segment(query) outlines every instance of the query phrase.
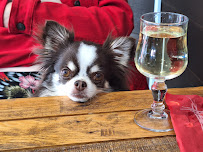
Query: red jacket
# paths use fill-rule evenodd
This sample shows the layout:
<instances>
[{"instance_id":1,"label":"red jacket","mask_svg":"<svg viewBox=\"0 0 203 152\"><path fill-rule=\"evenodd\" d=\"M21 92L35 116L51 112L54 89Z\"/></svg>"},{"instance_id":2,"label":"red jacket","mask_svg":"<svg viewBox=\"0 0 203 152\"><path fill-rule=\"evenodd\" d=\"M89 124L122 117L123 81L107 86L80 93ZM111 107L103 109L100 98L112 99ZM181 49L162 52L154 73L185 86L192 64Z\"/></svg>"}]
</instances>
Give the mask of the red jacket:
<instances>
[{"instance_id":1,"label":"red jacket","mask_svg":"<svg viewBox=\"0 0 203 152\"><path fill-rule=\"evenodd\" d=\"M3 14L5 6L6 6L7 0L0 0L0 68L11 67L26 66L30 66L35 61L36 57L35 55L31 53L33 47L37 45L33 37L40 25L44 25L46 20L53 20L58 22L68 28L73 28L75 33L75 40L85 40L95 42L101 44L103 43L110 31L115 36L124 36L128 35L132 32L133 28L133 15L132 11L130 7L125 0L61 0L62 4L47 2L43 2L42 4L40 0L13 0L12 5L11 13L8 28L3 27ZM137 72L132 84L131 89L146 89L146 82L144 77ZM79 1L80 6L74 6L75 1ZM141 84L140 80L143 81Z\"/></svg>"}]
</instances>

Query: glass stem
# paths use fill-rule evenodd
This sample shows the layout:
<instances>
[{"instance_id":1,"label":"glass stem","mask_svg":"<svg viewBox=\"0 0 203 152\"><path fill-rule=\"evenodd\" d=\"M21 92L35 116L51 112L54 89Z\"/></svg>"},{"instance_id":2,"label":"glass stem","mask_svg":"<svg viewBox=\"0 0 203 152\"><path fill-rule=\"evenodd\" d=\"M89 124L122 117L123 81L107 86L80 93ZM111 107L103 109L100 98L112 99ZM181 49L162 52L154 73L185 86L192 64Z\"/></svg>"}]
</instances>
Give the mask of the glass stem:
<instances>
[{"instance_id":1,"label":"glass stem","mask_svg":"<svg viewBox=\"0 0 203 152\"><path fill-rule=\"evenodd\" d=\"M168 117L168 114L164 112L165 106L163 102L165 95L167 91L167 84L166 86L165 81L161 81L155 80L154 83L151 88L153 97L153 101L154 100L152 105L151 106L152 110L149 112L148 116L155 119L164 119Z\"/></svg>"}]
</instances>

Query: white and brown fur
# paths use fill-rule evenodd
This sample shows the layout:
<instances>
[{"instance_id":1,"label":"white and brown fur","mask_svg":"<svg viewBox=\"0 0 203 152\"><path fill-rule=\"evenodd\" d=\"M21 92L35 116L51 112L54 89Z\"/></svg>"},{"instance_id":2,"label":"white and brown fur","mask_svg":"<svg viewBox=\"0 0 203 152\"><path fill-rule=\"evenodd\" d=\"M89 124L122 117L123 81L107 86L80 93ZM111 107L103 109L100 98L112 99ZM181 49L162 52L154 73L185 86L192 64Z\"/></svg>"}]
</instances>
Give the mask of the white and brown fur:
<instances>
[{"instance_id":1,"label":"white and brown fur","mask_svg":"<svg viewBox=\"0 0 203 152\"><path fill-rule=\"evenodd\" d=\"M40 56L38 61L42 63L42 80L40 85L33 96L40 96L38 97L47 96L67 96L74 101L84 102L95 96L97 93L105 91L112 91L129 90L128 78L129 66L129 60L134 57L135 45L135 39L128 37L121 37L113 39L109 36L103 45L99 45L92 42L82 41L74 41L74 33L68 30L64 27L57 23L53 21L47 21L42 34L41 39L42 49L37 50L37 54Z\"/></svg>"}]
</instances>

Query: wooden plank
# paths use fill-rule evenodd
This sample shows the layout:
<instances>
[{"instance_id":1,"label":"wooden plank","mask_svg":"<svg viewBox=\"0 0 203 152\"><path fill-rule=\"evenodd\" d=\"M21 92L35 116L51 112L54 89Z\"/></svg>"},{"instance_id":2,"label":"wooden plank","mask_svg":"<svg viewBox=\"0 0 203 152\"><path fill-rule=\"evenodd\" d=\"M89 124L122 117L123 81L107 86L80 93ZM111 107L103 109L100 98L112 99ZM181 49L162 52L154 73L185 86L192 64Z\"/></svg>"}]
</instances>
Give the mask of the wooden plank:
<instances>
[{"instance_id":1,"label":"wooden plank","mask_svg":"<svg viewBox=\"0 0 203 152\"><path fill-rule=\"evenodd\" d=\"M143 129L136 125L133 120L134 115L135 111L129 111L127 112L119 112L96 114L56 117L42 118L21 120L5 121L0 121L0 151L5 150L10 150L41 147L52 146L69 145L76 144L91 143L105 141L109 141L129 139L133 139L147 137L152 137L170 135L174 135L174 132L159 133L155 132L151 132Z\"/></svg>"},{"instance_id":2,"label":"wooden plank","mask_svg":"<svg viewBox=\"0 0 203 152\"><path fill-rule=\"evenodd\" d=\"M77 103L72 101L67 97L50 97L32 98L1 100L0 103L0 121L7 120L21 119L39 117L45 117L54 116L86 114L91 113L114 112L116 111L137 110L149 108L152 102L152 95L150 90L140 90L138 91L129 91L119 92L103 93L97 96L89 102L83 103ZM196 88L173 89L169 89L168 92L174 94L194 94L198 95L203 96L203 87L194 87Z\"/></svg>"},{"instance_id":3,"label":"wooden plank","mask_svg":"<svg viewBox=\"0 0 203 152\"><path fill-rule=\"evenodd\" d=\"M201 87L195 87L181 88L176 88L168 89L168 93L173 94L180 95L178 94L187 95L196 95L203 96L203 86L199 86Z\"/></svg>"},{"instance_id":4,"label":"wooden plank","mask_svg":"<svg viewBox=\"0 0 203 152\"><path fill-rule=\"evenodd\" d=\"M62 151L69 152L179 152L179 148L177 143L176 141L176 137L171 135L172 136L168 136L149 138L143 138L126 140L112 141L96 143L84 144L73 145L69 145L50 147L45 147L41 148L29 149L21 150L21 152L64 152Z\"/></svg>"}]
</instances>

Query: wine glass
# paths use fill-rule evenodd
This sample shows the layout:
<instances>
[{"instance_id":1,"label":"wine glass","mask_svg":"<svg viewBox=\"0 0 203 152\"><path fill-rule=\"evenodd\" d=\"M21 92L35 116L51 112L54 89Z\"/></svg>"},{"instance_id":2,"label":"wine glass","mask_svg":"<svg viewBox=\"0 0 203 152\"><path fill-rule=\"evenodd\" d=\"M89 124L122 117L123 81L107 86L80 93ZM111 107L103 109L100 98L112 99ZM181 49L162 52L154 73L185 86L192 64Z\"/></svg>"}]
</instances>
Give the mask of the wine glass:
<instances>
[{"instance_id":1,"label":"wine glass","mask_svg":"<svg viewBox=\"0 0 203 152\"><path fill-rule=\"evenodd\" d=\"M187 38L187 33L188 17L180 14L168 12L153 12L142 15L140 19L140 32L139 39L136 50L135 59L135 63L137 68L141 73L147 77L154 79L154 82L151 88L153 97L153 102L150 109L146 109L139 111L135 114L134 121L141 127L148 130L156 132L165 132L173 130L173 127L170 120L169 111L165 107L163 102L167 87L164 80L172 79L182 74L186 68L188 63Z\"/></svg>"}]
</instances>

